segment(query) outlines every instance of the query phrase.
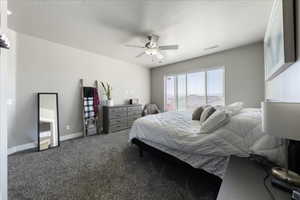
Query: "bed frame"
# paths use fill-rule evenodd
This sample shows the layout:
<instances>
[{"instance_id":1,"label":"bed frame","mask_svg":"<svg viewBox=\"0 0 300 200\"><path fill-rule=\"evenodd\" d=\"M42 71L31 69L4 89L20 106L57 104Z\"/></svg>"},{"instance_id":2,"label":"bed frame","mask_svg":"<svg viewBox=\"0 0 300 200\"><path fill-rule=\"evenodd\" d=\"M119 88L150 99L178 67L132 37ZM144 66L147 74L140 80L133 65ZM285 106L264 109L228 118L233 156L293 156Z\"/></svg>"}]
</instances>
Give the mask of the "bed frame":
<instances>
[{"instance_id":1,"label":"bed frame","mask_svg":"<svg viewBox=\"0 0 300 200\"><path fill-rule=\"evenodd\" d=\"M131 143L136 145L139 149L139 155L142 159L143 155L143 152L146 151L150 153L154 154L166 160L171 162L182 166L197 173L202 174L206 174L204 175L213 177L219 181L222 182L222 179L201 169L195 168L189 164L171 155L149 145L136 138L131 139Z\"/></svg>"}]
</instances>

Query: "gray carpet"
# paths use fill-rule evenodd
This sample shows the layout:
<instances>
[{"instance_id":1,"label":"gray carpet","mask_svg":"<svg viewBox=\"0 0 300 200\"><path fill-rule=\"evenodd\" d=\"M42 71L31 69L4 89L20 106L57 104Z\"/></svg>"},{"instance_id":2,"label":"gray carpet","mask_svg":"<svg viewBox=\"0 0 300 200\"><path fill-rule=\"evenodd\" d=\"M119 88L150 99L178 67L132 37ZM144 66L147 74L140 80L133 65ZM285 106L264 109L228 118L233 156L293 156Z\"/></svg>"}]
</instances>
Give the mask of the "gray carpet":
<instances>
[{"instance_id":1,"label":"gray carpet","mask_svg":"<svg viewBox=\"0 0 300 200\"><path fill-rule=\"evenodd\" d=\"M204 173L200 173L177 164L175 164L150 153L145 153L143 158L139 157L138 151L137 147L128 144L128 132L124 131L118 133L96 136L73 140L62 143L60 147L42 152L34 152L20 153L15 155L9 156L8 162L9 166L9 200L49 200L95 200L99 199L104 200L182 200L211 200L215 199L220 185L220 181L214 177Z\"/></svg>"}]
</instances>

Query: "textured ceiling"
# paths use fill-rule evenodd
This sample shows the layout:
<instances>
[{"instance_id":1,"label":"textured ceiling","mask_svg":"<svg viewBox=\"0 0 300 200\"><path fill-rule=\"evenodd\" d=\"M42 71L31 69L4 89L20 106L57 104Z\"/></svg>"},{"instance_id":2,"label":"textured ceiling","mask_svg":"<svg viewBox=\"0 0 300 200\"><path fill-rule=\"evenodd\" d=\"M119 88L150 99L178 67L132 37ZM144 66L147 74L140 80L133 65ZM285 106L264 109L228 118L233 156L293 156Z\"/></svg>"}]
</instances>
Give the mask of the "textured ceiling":
<instances>
[{"instance_id":1,"label":"textured ceiling","mask_svg":"<svg viewBox=\"0 0 300 200\"><path fill-rule=\"evenodd\" d=\"M162 1L156 0L10 0L8 6L13 13L9 18L9 27L19 32L39 37L51 41L115 58L147 67L155 67L217 52L262 40L264 35L273 0L166 0ZM124 47L125 44L143 44L144 36L150 33L160 35L160 45L179 44L179 51L164 51L165 59L161 63L146 56L135 58L142 50ZM207 50L203 49L216 45L220 45L217 49Z\"/></svg>"}]
</instances>

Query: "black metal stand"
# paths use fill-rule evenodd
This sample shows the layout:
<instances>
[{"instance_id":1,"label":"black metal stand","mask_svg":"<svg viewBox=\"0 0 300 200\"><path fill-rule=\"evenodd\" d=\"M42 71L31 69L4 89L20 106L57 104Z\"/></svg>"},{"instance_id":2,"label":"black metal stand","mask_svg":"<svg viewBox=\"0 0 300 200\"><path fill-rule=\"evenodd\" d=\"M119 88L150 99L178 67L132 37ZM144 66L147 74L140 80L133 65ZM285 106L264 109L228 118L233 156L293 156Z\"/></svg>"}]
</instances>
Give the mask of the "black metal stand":
<instances>
[{"instance_id":1,"label":"black metal stand","mask_svg":"<svg viewBox=\"0 0 300 200\"><path fill-rule=\"evenodd\" d=\"M271 180L272 185L276 187L281 189L282 190L287 192L292 193L292 191L297 189L297 188L290 184L285 181L280 180L280 179L275 178L277 177L272 177Z\"/></svg>"},{"instance_id":2,"label":"black metal stand","mask_svg":"<svg viewBox=\"0 0 300 200\"><path fill-rule=\"evenodd\" d=\"M215 179L216 181L217 182L221 184L222 180L222 179L201 169L198 169L193 167L187 163L182 161L179 159L171 155L161 151L135 138L133 139L132 139L131 143L137 145L139 149L139 156L142 157L145 150L146 151L153 154L154 154L168 161L186 168L187 170L191 170L196 173L204 174L211 179Z\"/></svg>"},{"instance_id":3,"label":"black metal stand","mask_svg":"<svg viewBox=\"0 0 300 200\"><path fill-rule=\"evenodd\" d=\"M288 149L289 159L289 170L293 171L299 174L300 174L300 142L298 141L290 140Z\"/></svg>"},{"instance_id":4,"label":"black metal stand","mask_svg":"<svg viewBox=\"0 0 300 200\"><path fill-rule=\"evenodd\" d=\"M140 146L139 148L139 155L142 159L143 155L143 150Z\"/></svg>"}]
</instances>

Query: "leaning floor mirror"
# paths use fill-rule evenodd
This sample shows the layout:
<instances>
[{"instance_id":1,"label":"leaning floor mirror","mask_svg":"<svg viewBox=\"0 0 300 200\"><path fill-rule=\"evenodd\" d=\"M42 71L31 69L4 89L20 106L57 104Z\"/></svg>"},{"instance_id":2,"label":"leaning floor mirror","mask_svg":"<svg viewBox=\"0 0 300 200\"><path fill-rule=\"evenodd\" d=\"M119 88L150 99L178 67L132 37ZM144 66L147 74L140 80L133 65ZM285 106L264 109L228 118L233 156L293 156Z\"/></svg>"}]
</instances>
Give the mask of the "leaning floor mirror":
<instances>
[{"instance_id":1,"label":"leaning floor mirror","mask_svg":"<svg viewBox=\"0 0 300 200\"><path fill-rule=\"evenodd\" d=\"M58 94L56 93L38 93L37 98L38 96L38 151L46 150L50 148L58 147L60 143L59 140L59 125L58 104Z\"/></svg>"}]
</instances>

